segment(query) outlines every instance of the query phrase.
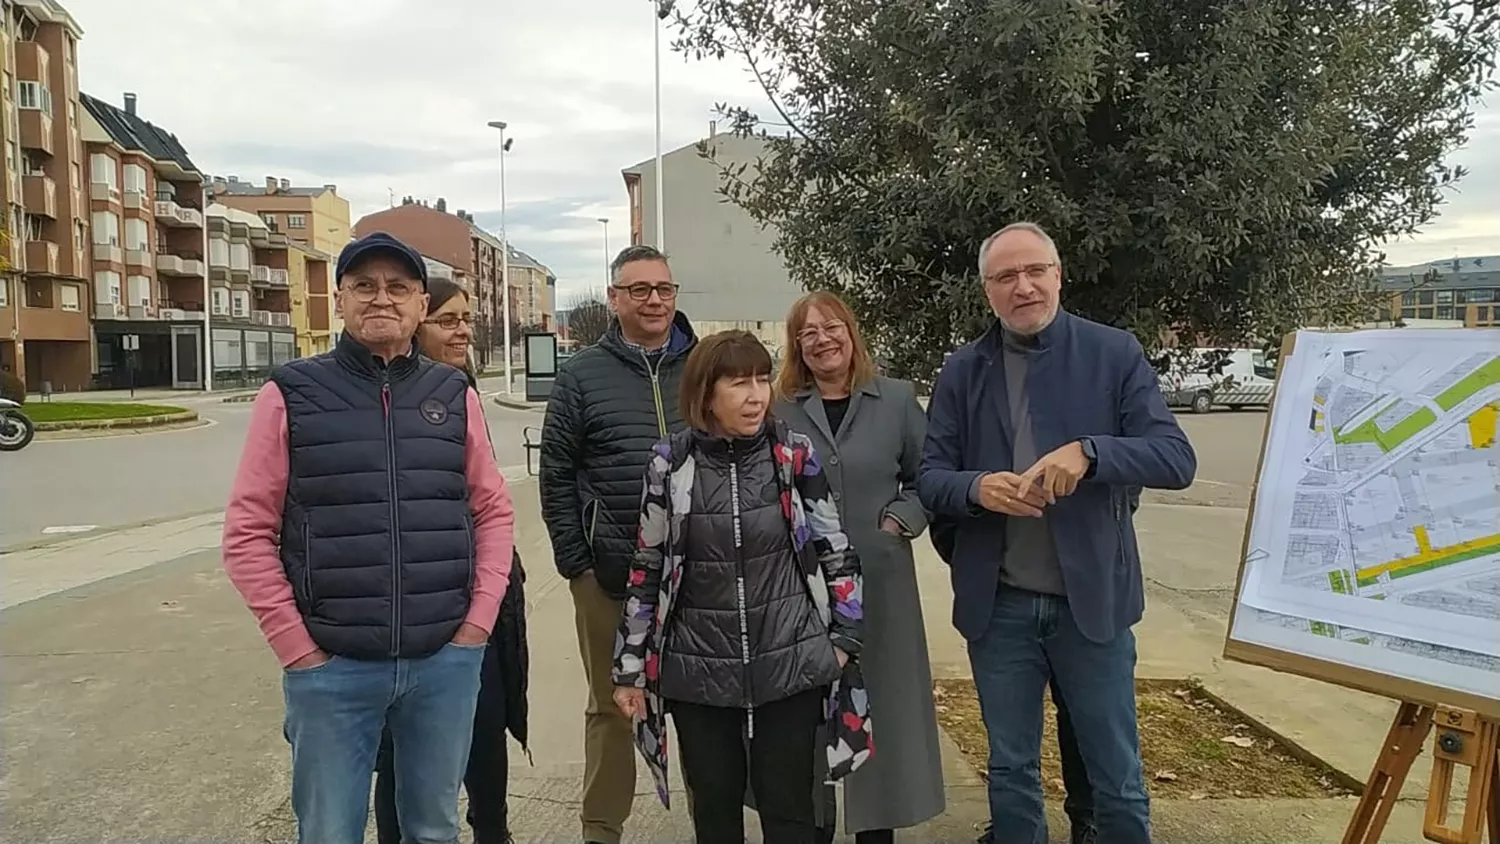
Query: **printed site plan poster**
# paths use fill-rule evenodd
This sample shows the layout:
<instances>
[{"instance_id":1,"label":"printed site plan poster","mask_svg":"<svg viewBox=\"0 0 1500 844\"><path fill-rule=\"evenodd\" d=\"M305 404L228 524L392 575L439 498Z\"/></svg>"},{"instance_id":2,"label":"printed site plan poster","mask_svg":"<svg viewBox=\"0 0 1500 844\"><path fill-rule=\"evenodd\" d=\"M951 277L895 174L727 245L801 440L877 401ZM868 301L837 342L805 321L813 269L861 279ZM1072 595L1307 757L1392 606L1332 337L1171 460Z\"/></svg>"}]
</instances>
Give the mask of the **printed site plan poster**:
<instances>
[{"instance_id":1,"label":"printed site plan poster","mask_svg":"<svg viewBox=\"0 0 1500 844\"><path fill-rule=\"evenodd\" d=\"M1293 353L1282 361L1258 490L1233 638L1492 698L1500 697L1500 353L1500 329L1393 329L1338 333L1298 332Z\"/></svg>"}]
</instances>

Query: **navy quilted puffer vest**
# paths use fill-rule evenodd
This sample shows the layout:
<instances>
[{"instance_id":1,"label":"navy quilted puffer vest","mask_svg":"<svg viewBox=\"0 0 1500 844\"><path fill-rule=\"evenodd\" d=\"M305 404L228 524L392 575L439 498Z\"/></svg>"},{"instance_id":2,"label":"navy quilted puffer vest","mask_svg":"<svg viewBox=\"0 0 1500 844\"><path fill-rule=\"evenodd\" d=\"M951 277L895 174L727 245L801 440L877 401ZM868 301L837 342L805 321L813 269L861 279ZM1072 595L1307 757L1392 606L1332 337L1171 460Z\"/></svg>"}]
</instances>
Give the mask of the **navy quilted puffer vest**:
<instances>
[{"instance_id":1,"label":"navy quilted puffer vest","mask_svg":"<svg viewBox=\"0 0 1500 844\"><path fill-rule=\"evenodd\" d=\"M285 399L289 437L289 477L281 537L281 558L312 639L326 652L357 659L421 658L436 652L453 637L467 613L474 572L474 544L465 470L468 383L462 371L412 355L385 364L345 334L332 352L282 365L271 375Z\"/></svg>"}]
</instances>

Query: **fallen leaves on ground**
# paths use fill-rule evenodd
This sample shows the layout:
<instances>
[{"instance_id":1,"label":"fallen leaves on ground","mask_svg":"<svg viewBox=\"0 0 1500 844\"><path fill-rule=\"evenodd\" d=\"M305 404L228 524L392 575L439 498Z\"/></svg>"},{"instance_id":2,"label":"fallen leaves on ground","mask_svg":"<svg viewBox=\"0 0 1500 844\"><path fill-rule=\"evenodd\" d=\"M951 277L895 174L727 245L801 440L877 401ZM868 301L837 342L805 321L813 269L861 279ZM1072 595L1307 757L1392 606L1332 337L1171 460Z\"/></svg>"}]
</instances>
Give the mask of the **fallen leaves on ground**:
<instances>
[{"instance_id":1,"label":"fallen leaves on ground","mask_svg":"<svg viewBox=\"0 0 1500 844\"><path fill-rule=\"evenodd\" d=\"M1242 797L1309 798L1343 796L1349 794L1326 769L1298 760L1287 748L1262 735L1235 713L1224 711L1187 682L1177 685L1150 684L1137 689L1138 722L1148 789L1153 797L1196 800ZM988 741L971 680L938 680L934 689L940 724L980 774L986 774ZM1041 756L1041 779L1046 796L1060 799L1065 795L1056 736L1055 712L1050 699L1045 702Z\"/></svg>"}]
</instances>

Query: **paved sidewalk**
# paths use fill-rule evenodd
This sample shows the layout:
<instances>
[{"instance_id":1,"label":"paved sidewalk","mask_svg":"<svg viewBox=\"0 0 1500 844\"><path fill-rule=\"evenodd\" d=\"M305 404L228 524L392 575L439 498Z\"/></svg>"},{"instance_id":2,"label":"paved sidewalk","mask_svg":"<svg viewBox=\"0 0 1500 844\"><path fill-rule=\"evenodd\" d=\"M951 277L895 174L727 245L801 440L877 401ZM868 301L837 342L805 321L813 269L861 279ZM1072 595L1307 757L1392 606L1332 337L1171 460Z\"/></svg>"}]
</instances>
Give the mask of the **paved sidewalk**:
<instances>
[{"instance_id":1,"label":"paved sidewalk","mask_svg":"<svg viewBox=\"0 0 1500 844\"><path fill-rule=\"evenodd\" d=\"M5 679L5 705L0 721L10 765L0 785L9 840L32 842L291 842L295 830L287 802L288 751L279 734L282 707L278 670L257 629L218 565L219 516L208 515L77 538L0 556L0 669ZM1142 677L1199 675L1218 693L1362 779L1395 704L1219 660L1227 593L1242 510L1147 504L1139 520L1153 580L1147 621L1139 627ZM577 794L582 768L581 718L584 695L568 591L552 569L538 513L534 481L514 483L522 554L528 563L528 604L533 655L532 698L533 768L518 750L512 757L512 813L518 842L577 841ZM1235 801L1156 801L1156 840L1162 844L1336 843L1353 807L1352 800ZM949 744L947 754L949 810L943 818L901 836L902 842L969 842L986 813L982 784ZM950 605L946 571L922 541L918 560L935 669L946 676L967 673L962 643L948 623ZM689 842L683 810L661 811L642 771L629 842ZM1420 803L1399 805L1384 842L1420 842ZM1054 840L1067 831L1054 805Z\"/></svg>"}]
</instances>

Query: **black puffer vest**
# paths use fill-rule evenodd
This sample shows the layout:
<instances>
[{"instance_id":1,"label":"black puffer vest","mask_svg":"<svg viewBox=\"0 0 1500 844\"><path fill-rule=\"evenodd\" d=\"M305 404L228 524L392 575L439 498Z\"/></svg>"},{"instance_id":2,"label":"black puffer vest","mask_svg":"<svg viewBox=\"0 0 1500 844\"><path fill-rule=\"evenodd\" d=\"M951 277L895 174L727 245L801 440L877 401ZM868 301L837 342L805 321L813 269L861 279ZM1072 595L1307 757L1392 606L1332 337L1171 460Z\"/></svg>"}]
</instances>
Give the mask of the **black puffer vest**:
<instances>
[{"instance_id":1,"label":"black puffer vest","mask_svg":"<svg viewBox=\"0 0 1500 844\"><path fill-rule=\"evenodd\" d=\"M283 516L280 554L300 611L315 642L327 652L355 659L421 658L436 652L451 640L467 613L474 572L474 543L465 469L468 382L461 371L410 354L385 365L344 333L334 351L281 366L271 375L285 399L289 440L289 481Z\"/></svg>"},{"instance_id":2,"label":"black puffer vest","mask_svg":"<svg viewBox=\"0 0 1500 844\"><path fill-rule=\"evenodd\" d=\"M818 618L801 569L794 556L788 521L783 512L769 437L763 429L756 437L728 440L688 431L678 436L692 437L695 469L690 505L683 527L683 574L661 663L660 693L667 699L714 706L755 707L831 683L840 671L825 625Z\"/></svg>"}]
</instances>

